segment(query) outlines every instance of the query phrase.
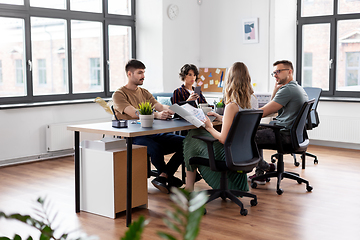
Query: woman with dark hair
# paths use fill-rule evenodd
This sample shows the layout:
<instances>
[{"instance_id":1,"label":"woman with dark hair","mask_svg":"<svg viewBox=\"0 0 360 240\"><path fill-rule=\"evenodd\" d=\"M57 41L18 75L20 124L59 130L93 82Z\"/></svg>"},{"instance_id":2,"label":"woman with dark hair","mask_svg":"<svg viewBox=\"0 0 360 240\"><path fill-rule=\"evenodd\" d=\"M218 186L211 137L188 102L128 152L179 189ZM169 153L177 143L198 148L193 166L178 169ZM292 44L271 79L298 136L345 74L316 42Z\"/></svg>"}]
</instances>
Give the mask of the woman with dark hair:
<instances>
[{"instance_id":1,"label":"woman with dark hair","mask_svg":"<svg viewBox=\"0 0 360 240\"><path fill-rule=\"evenodd\" d=\"M180 70L179 76L184 83L181 87L176 89L173 93L172 103L178 103L184 101L191 101L196 100L197 105L198 104L203 103L207 103L201 91L200 92L200 96L194 92L194 86L193 88L194 83L198 80L199 72L196 66L192 64L185 64Z\"/></svg>"},{"instance_id":2,"label":"woman with dark hair","mask_svg":"<svg viewBox=\"0 0 360 240\"><path fill-rule=\"evenodd\" d=\"M225 161L224 143L227 136L236 113L244 109L258 109L258 101L254 94L248 69L244 63L240 62L236 62L230 67L225 84L225 91L224 95L226 100L225 104L224 115L222 116L213 112L209 112L208 115L216 116L217 120L222 121L221 132L217 131L207 116L205 122L205 129L202 128L191 130L184 140L183 145L184 161L187 169L186 174L186 185L185 189L193 192L196 175L196 169L198 170L205 181L208 185L215 189L220 187L220 181L221 173L212 171L209 167L198 165L189 165L189 159L193 157L201 157L208 158L207 144L200 140L192 138L193 135L212 136L220 141L215 142L213 146L216 160ZM227 176L228 178L229 189L237 189L243 191L248 191L248 186L246 174L244 174L233 172L228 172Z\"/></svg>"}]
</instances>

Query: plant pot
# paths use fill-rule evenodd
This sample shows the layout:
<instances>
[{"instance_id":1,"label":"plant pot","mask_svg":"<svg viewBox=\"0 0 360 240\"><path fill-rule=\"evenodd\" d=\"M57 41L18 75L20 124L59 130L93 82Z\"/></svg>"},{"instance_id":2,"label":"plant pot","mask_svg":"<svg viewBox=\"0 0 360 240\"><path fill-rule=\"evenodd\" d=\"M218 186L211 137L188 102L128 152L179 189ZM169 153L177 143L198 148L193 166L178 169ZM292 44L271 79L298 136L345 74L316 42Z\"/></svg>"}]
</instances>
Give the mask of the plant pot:
<instances>
[{"instance_id":1,"label":"plant pot","mask_svg":"<svg viewBox=\"0 0 360 240\"><path fill-rule=\"evenodd\" d=\"M217 106L215 112L221 115L223 115L224 111L224 108L217 108Z\"/></svg>"},{"instance_id":2,"label":"plant pot","mask_svg":"<svg viewBox=\"0 0 360 240\"><path fill-rule=\"evenodd\" d=\"M139 115L140 123L141 123L141 127L145 127L144 128L148 127L152 127L154 119L154 114L150 114L152 115Z\"/></svg>"}]
</instances>

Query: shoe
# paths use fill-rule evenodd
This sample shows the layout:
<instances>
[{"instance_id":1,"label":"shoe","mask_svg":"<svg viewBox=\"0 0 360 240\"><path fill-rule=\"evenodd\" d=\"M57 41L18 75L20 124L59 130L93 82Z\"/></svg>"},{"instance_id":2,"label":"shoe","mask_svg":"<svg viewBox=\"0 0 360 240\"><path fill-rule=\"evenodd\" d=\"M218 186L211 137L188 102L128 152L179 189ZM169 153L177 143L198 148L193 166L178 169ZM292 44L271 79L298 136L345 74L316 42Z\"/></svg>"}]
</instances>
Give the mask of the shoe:
<instances>
[{"instance_id":1,"label":"shoe","mask_svg":"<svg viewBox=\"0 0 360 240\"><path fill-rule=\"evenodd\" d=\"M167 179L168 183L168 188L171 188L172 186L178 188L182 186L183 185L183 181L180 179L174 176L171 176Z\"/></svg>"},{"instance_id":2,"label":"shoe","mask_svg":"<svg viewBox=\"0 0 360 240\"><path fill-rule=\"evenodd\" d=\"M266 184L266 180L265 178L261 178L259 179L253 181L253 182L257 183L259 185L264 185ZM255 174L251 176L248 176L247 178L249 182L252 182L253 177L254 178L258 176Z\"/></svg>"},{"instance_id":3,"label":"shoe","mask_svg":"<svg viewBox=\"0 0 360 240\"><path fill-rule=\"evenodd\" d=\"M273 163L269 163L269 170L266 172L274 172L276 169L276 165Z\"/></svg>"},{"instance_id":4,"label":"shoe","mask_svg":"<svg viewBox=\"0 0 360 240\"><path fill-rule=\"evenodd\" d=\"M167 178L160 176L155 178L151 181L152 184L162 192L167 194L169 193L169 189L167 185Z\"/></svg>"}]
</instances>

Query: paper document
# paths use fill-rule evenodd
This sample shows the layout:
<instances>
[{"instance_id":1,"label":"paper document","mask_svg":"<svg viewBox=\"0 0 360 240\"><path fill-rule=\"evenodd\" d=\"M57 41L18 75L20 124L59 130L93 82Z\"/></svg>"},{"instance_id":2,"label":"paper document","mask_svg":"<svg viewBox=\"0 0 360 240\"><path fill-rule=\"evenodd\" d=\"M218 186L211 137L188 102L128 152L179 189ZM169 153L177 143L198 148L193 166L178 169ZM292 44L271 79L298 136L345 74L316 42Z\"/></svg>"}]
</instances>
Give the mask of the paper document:
<instances>
[{"instance_id":1,"label":"paper document","mask_svg":"<svg viewBox=\"0 0 360 240\"><path fill-rule=\"evenodd\" d=\"M174 105L170 106L170 110L174 111L176 113L186 120L191 123L198 128L202 126L204 127L205 125L202 121L206 119L204 113L201 109L195 108L189 104L185 103L187 104L180 106L177 104L172 104Z\"/></svg>"}]
</instances>

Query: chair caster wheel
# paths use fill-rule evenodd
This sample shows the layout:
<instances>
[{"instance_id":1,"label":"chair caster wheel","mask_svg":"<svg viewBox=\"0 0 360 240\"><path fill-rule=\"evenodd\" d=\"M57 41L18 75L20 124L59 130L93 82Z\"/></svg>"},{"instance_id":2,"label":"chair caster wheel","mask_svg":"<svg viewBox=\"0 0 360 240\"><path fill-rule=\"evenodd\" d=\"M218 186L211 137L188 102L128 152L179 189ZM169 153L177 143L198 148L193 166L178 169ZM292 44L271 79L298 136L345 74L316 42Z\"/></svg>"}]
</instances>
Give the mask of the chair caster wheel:
<instances>
[{"instance_id":1,"label":"chair caster wheel","mask_svg":"<svg viewBox=\"0 0 360 240\"><path fill-rule=\"evenodd\" d=\"M299 162L295 162L294 164L297 168L300 164Z\"/></svg>"},{"instance_id":2,"label":"chair caster wheel","mask_svg":"<svg viewBox=\"0 0 360 240\"><path fill-rule=\"evenodd\" d=\"M240 212L240 213L242 216L246 216L248 214L248 210L244 208L245 209L241 209Z\"/></svg>"},{"instance_id":3,"label":"chair caster wheel","mask_svg":"<svg viewBox=\"0 0 360 240\"><path fill-rule=\"evenodd\" d=\"M222 196L221 199L224 201L226 201L226 197Z\"/></svg>"},{"instance_id":4,"label":"chair caster wheel","mask_svg":"<svg viewBox=\"0 0 360 240\"><path fill-rule=\"evenodd\" d=\"M278 195L282 195L284 191L280 188L278 189L276 190L278 191L276 191Z\"/></svg>"},{"instance_id":5,"label":"chair caster wheel","mask_svg":"<svg viewBox=\"0 0 360 240\"><path fill-rule=\"evenodd\" d=\"M257 189L257 183L253 182L251 183L251 187L255 189L256 187Z\"/></svg>"},{"instance_id":6,"label":"chair caster wheel","mask_svg":"<svg viewBox=\"0 0 360 240\"><path fill-rule=\"evenodd\" d=\"M276 159L271 159L271 162L274 163L276 162Z\"/></svg>"},{"instance_id":7,"label":"chair caster wheel","mask_svg":"<svg viewBox=\"0 0 360 240\"><path fill-rule=\"evenodd\" d=\"M309 184L306 188L308 192L311 192L313 189L314 188L310 185Z\"/></svg>"},{"instance_id":8,"label":"chair caster wheel","mask_svg":"<svg viewBox=\"0 0 360 240\"><path fill-rule=\"evenodd\" d=\"M299 180L297 180L298 184L299 184L303 183Z\"/></svg>"},{"instance_id":9,"label":"chair caster wheel","mask_svg":"<svg viewBox=\"0 0 360 240\"><path fill-rule=\"evenodd\" d=\"M314 164L318 164L318 160L316 158L314 161Z\"/></svg>"},{"instance_id":10,"label":"chair caster wheel","mask_svg":"<svg viewBox=\"0 0 360 240\"><path fill-rule=\"evenodd\" d=\"M270 182L271 179L270 178L266 178L266 182Z\"/></svg>"},{"instance_id":11,"label":"chair caster wheel","mask_svg":"<svg viewBox=\"0 0 360 240\"><path fill-rule=\"evenodd\" d=\"M206 215L207 213L207 211L205 207L204 210L204 214L202 215Z\"/></svg>"},{"instance_id":12,"label":"chair caster wheel","mask_svg":"<svg viewBox=\"0 0 360 240\"><path fill-rule=\"evenodd\" d=\"M250 201L251 206L256 206L257 204L257 200L253 199Z\"/></svg>"}]
</instances>

